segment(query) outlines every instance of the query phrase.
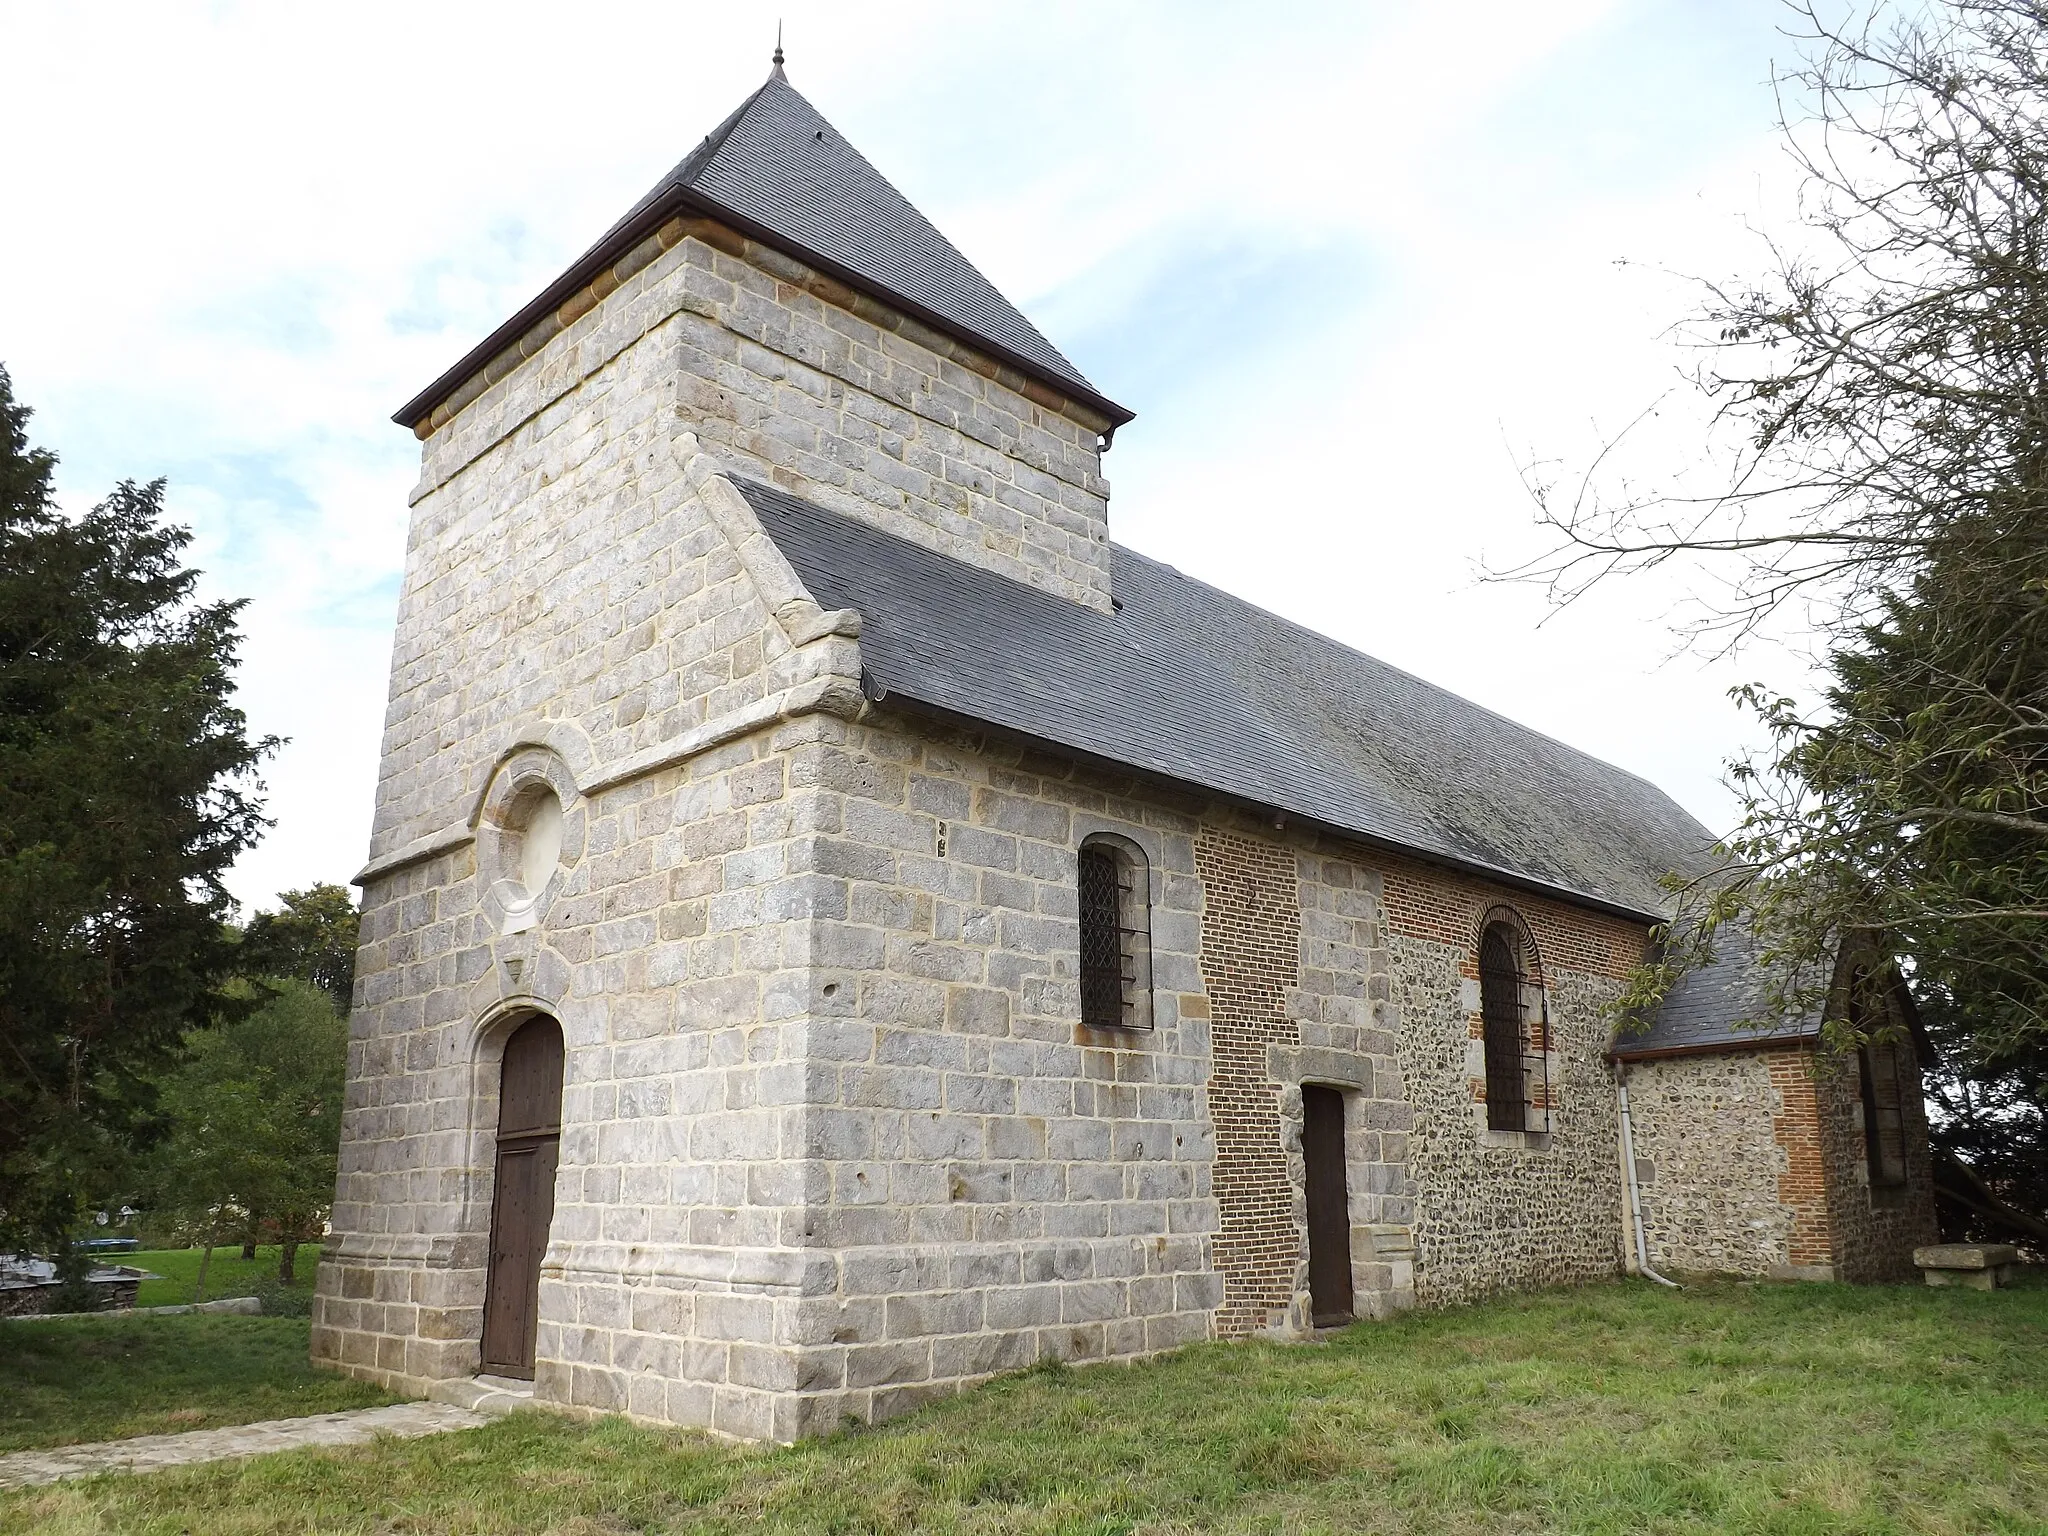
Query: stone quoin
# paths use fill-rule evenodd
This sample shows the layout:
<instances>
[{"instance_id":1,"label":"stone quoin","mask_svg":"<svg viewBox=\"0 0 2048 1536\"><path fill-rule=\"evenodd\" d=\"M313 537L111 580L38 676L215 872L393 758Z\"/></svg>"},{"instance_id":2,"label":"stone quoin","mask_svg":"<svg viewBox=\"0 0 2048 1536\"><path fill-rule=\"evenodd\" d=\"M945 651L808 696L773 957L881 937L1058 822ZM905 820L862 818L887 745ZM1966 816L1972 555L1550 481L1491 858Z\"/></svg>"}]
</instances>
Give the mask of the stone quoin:
<instances>
[{"instance_id":1,"label":"stone quoin","mask_svg":"<svg viewBox=\"0 0 2048 1536\"><path fill-rule=\"evenodd\" d=\"M399 413L421 443L363 908L339 1186L314 1309L315 1358L405 1391L478 1376L531 1378L534 1401L782 1441L886 1416L1035 1360L1124 1360L1219 1336L1311 1334L1319 1322L1616 1274L1635 1262L1616 1073L1628 1074L1645 1251L1653 1267L1896 1279L1934 1234L1914 1048L1846 1067L1802 1031L1764 1038L1738 1028L1753 966L1733 953L1643 1033L1616 1038L1608 1014L1666 909L1661 876L1702 869L1712 837L1653 786L1111 543L1102 456L1133 415L1097 390L791 87L778 60L772 77L551 287Z\"/></svg>"}]
</instances>

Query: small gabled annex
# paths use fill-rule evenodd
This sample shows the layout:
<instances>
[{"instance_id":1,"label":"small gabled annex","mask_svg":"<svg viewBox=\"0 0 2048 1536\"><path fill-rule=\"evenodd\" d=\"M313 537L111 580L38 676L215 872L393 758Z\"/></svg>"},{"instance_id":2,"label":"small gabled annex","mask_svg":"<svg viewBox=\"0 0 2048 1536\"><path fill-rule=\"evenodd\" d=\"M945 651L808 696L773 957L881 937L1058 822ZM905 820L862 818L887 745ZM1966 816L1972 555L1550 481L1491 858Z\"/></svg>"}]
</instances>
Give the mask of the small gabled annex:
<instances>
[{"instance_id":1,"label":"small gabled annex","mask_svg":"<svg viewBox=\"0 0 2048 1536\"><path fill-rule=\"evenodd\" d=\"M1840 945L1832 976L1802 1017L1787 1020L1772 1009L1758 941L1745 931L1723 930L1707 963L1681 976L1646 1029L1618 1032L1612 1052L1628 1097L1644 1248L1653 1269L1803 1279L1902 1281L1913 1279L1912 1249L1938 1241L1922 1072L1936 1064L1910 997L1889 955L1865 935ZM1850 1057L1827 1048L1822 1025L1840 1019L1864 1041Z\"/></svg>"}]
</instances>

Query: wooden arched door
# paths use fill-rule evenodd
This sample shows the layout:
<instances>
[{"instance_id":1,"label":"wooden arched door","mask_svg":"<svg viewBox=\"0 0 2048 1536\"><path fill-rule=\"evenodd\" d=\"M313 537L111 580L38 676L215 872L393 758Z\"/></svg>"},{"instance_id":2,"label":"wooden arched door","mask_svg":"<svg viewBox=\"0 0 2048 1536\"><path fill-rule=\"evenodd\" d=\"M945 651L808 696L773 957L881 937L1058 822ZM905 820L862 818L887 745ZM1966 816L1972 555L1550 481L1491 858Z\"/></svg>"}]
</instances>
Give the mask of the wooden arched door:
<instances>
[{"instance_id":1,"label":"wooden arched door","mask_svg":"<svg viewBox=\"0 0 2048 1536\"><path fill-rule=\"evenodd\" d=\"M559 1145L564 1053L559 1023L539 1014L517 1028L507 1041L502 1067L489 1266L482 1335L481 1361L484 1372L525 1379L534 1376L539 1277L551 1223Z\"/></svg>"}]
</instances>

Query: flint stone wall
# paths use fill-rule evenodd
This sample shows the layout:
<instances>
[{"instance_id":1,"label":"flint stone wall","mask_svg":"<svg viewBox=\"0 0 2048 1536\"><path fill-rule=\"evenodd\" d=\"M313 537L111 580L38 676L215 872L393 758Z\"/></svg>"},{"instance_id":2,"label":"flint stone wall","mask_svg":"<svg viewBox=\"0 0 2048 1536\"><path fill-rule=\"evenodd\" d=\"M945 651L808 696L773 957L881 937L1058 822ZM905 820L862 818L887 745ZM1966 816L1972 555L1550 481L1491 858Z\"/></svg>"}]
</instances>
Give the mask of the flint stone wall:
<instances>
[{"instance_id":1,"label":"flint stone wall","mask_svg":"<svg viewBox=\"0 0 2048 1536\"><path fill-rule=\"evenodd\" d=\"M1602 1008L1619 996L1647 936L1640 925L1391 858L1384 865L1393 1000L1399 1025L1400 1060L1414 1125L1406 1143L1415 1194L1414 1274L1417 1302L1441 1306L1508 1290L1577 1282L1613 1275L1622 1267L1617 1103L1604 1058L1610 1027ZM1496 907L1506 907L1524 922L1547 981L1548 1050L1530 1058L1548 1076L1549 1113L1524 1134L1486 1129L1477 952L1481 924Z\"/></svg>"},{"instance_id":2,"label":"flint stone wall","mask_svg":"<svg viewBox=\"0 0 2048 1536\"><path fill-rule=\"evenodd\" d=\"M1645 1240L1652 1267L1666 1273L1707 1272L1762 1277L1783 1265L1831 1262L1825 1254L1793 1253L1797 1208L1786 1201L1785 1179L1792 1168L1784 1124L1787 1108L1773 1065L1805 1071L1807 1052L1740 1051L1656 1059L1630 1064L1627 1070Z\"/></svg>"},{"instance_id":3,"label":"flint stone wall","mask_svg":"<svg viewBox=\"0 0 2048 1536\"><path fill-rule=\"evenodd\" d=\"M1827 1205L1837 1279L1852 1282L1919 1283L1919 1274L1912 1262L1913 1248L1939 1242L1925 1104L1917 1065L1911 1071L1911 1086L1903 1096L1906 1178L1903 1184L1873 1189L1870 1183L1860 1072L1855 1056L1823 1053L1816 1060L1821 1152L1827 1183ZM1910 1059L1911 1045L1902 1048Z\"/></svg>"}]
</instances>

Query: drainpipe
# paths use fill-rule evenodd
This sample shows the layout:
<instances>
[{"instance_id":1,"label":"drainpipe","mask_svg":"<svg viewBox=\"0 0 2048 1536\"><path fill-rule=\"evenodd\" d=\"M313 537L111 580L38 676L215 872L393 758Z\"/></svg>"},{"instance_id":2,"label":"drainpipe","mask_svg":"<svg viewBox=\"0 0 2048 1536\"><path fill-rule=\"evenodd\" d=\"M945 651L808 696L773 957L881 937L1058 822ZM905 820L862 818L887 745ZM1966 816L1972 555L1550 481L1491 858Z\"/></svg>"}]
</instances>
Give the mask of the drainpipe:
<instances>
[{"instance_id":1,"label":"drainpipe","mask_svg":"<svg viewBox=\"0 0 2048 1536\"><path fill-rule=\"evenodd\" d=\"M1637 1178L1631 1114L1626 1084L1626 1064L1618 1060L1614 1063L1618 1096L1623 1165L1631 1227L1633 1232L1638 1274L1669 1288L1680 1288L1678 1283L1657 1272L1648 1261Z\"/></svg>"}]
</instances>

